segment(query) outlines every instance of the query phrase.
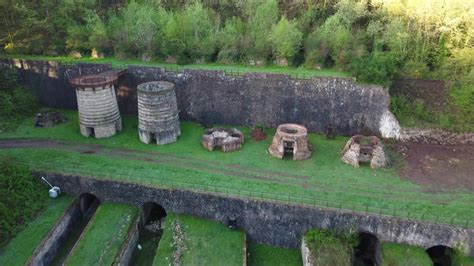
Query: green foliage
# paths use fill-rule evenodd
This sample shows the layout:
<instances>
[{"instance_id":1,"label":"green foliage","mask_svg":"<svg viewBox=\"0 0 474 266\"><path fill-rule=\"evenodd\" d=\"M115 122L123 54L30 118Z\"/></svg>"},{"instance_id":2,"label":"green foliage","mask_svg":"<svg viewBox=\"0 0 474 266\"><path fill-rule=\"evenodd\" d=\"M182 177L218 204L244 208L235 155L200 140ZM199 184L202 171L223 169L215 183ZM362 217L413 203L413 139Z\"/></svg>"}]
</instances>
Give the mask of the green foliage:
<instances>
[{"instance_id":1,"label":"green foliage","mask_svg":"<svg viewBox=\"0 0 474 266\"><path fill-rule=\"evenodd\" d=\"M251 49L248 53L250 57L257 59L261 59L266 60L271 52L271 42L267 34L272 31L271 30L273 26L278 20L278 4L276 0L265 0L258 5L255 10L250 11L248 24L248 28L252 43Z\"/></svg>"},{"instance_id":2,"label":"green foliage","mask_svg":"<svg viewBox=\"0 0 474 266\"><path fill-rule=\"evenodd\" d=\"M396 73L397 67L396 60L392 54L386 53L375 53L353 61L352 66L352 71L359 81L384 85L390 85L391 82Z\"/></svg>"},{"instance_id":3,"label":"green foliage","mask_svg":"<svg viewBox=\"0 0 474 266\"><path fill-rule=\"evenodd\" d=\"M297 23L293 21L291 22L287 20L284 15L277 24L273 26L270 36L271 43L277 57L286 59L291 60L299 50L302 38L302 34L297 27Z\"/></svg>"},{"instance_id":4,"label":"green foliage","mask_svg":"<svg viewBox=\"0 0 474 266\"><path fill-rule=\"evenodd\" d=\"M14 129L21 120L35 112L38 107L38 104L35 96L30 92L26 90L17 83L17 74L15 70L0 67L0 132Z\"/></svg>"},{"instance_id":5,"label":"green foliage","mask_svg":"<svg viewBox=\"0 0 474 266\"><path fill-rule=\"evenodd\" d=\"M223 63L227 63L238 62L243 60L247 51L250 46L249 41L250 41L246 33L246 26L244 22L239 18L233 18L226 21L223 29L219 32L218 37L220 51L218 57L218 61Z\"/></svg>"},{"instance_id":6,"label":"green foliage","mask_svg":"<svg viewBox=\"0 0 474 266\"><path fill-rule=\"evenodd\" d=\"M305 236L306 241L309 248L315 256L314 259L316 265L327 265L331 266L344 265L350 265L353 253L353 249L358 245L358 241L355 235L347 233L341 234L336 234L332 231L325 229L310 229Z\"/></svg>"},{"instance_id":7,"label":"green foliage","mask_svg":"<svg viewBox=\"0 0 474 266\"><path fill-rule=\"evenodd\" d=\"M214 26L214 21L209 12L198 1L186 7L184 10L174 12L170 17L163 30L163 47L165 54L173 56L178 58L178 61L185 62L192 60L207 58L213 53L216 47L215 44L215 39L216 33Z\"/></svg>"},{"instance_id":8,"label":"green foliage","mask_svg":"<svg viewBox=\"0 0 474 266\"><path fill-rule=\"evenodd\" d=\"M425 250L425 249L418 247L401 244L387 243L382 243L382 266L429 266L433 264L431 259Z\"/></svg>"},{"instance_id":9,"label":"green foliage","mask_svg":"<svg viewBox=\"0 0 474 266\"><path fill-rule=\"evenodd\" d=\"M403 126L412 127L419 126L422 124L433 123L434 115L429 111L427 109L422 101L418 101L412 102L404 96L403 95L399 96L391 96L390 109L399 120Z\"/></svg>"},{"instance_id":10,"label":"green foliage","mask_svg":"<svg viewBox=\"0 0 474 266\"><path fill-rule=\"evenodd\" d=\"M2 158L0 161L0 193L2 196L0 199L0 225L0 247L4 246L10 239L14 236L40 211L45 207L47 198L45 197L46 189L39 181L32 176L31 171L27 168L17 164L17 161L9 158Z\"/></svg>"}]
</instances>

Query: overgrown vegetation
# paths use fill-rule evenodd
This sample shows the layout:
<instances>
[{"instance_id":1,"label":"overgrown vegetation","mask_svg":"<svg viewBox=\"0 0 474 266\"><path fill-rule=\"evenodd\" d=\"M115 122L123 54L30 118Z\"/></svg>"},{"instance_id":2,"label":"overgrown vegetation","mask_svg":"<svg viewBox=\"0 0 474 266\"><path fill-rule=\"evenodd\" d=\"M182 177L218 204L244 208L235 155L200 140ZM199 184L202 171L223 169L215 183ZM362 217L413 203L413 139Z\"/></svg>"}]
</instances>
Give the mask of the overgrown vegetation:
<instances>
[{"instance_id":1,"label":"overgrown vegetation","mask_svg":"<svg viewBox=\"0 0 474 266\"><path fill-rule=\"evenodd\" d=\"M19 84L17 80L18 76L15 70L3 67L0 66L0 132L14 129L21 120L35 112L38 107L38 104L35 96L30 92L26 90L21 86Z\"/></svg>"},{"instance_id":2,"label":"overgrown vegetation","mask_svg":"<svg viewBox=\"0 0 474 266\"><path fill-rule=\"evenodd\" d=\"M0 265L25 265L30 258L33 252L41 243L44 238L67 209L73 201L73 198L65 195L63 195L59 198L55 199L47 198L47 190L43 188L41 190L44 197L43 202L47 205L33 221L25 221L25 228L18 233L5 247L0 248Z\"/></svg>"},{"instance_id":3,"label":"overgrown vegetation","mask_svg":"<svg viewBox=\"0 0 474 266\"><path fill-rule=\"evenodd\" d=\"M0 249L14 236L20 231L42 210L43 210L48 202L46 187L39 182L32 174L30 170L24 166L18 165L18 162L11 158L0 158L0 196L0 225Z\"/></svg>"},{"instance_id":4,"label":"overgrown vegetation","mask_svg":"<svg viewBox=\"0 0 474 266\"><path fill-rule=\"evenodd\" d=\"M345 265L351 265L354 247L358 245L357 237L354 234L346 233L337 234L332 231L325 229L311 229L306 233L305 238L308 247L315 256L311 258L314 262L314 265L326 265L330 266Z\"/></svg>"},{"instance_id":5,"label":"overgrown vegetation","mask_svg":"<svg viewBox=\"0 0 474 266\"><path fill-rule=\"evenodd\" d=\"M353 71L362 81L387 84L394 75L417 77L439 77L440 73L455 72L456 77L463 78L459 65L472 69L473 53L473 1L458 0L446 2L442 0L403 1L373 0L322 0L299 1L288 3L275 0L253 1L209 1L205 0L191 1L171 0L167 1L147 0L124 1L71 0L67 1L1 1L0 42L6 53L43 54L55 55L79 52L83 55L113 55L123 58L157 58L189 62L198 61L244 63L273 60L283 58L311 68L330 67ZM448 80L452 75L445 75Z\"/></svg>"}]
</instances>

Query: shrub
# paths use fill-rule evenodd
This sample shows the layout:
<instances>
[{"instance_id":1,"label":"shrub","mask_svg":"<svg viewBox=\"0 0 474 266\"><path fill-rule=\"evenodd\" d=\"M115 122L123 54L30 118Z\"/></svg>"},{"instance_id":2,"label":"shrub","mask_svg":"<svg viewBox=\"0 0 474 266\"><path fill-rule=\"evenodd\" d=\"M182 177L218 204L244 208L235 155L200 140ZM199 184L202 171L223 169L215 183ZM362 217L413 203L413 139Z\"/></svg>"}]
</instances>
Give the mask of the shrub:
<instances>
[{"instance_id":1,"label":"shrub","mask_svg":"<svg viewBox=\"0 0 474 266\"><path fill-rule=\"evenodd\" d=\"M323 229L310 229L306 235L306 240L309 248L316 254L315 261L315 265L350 265L354 247L358 245L358 239L352 234L340 234L338 235L329 230Z\"/></svg>"},{"instance_id":2,"label":"shrub","mask_svg":"<svg viewBox=\"0 0 474 266\"><path fill-rule=\"evenodd\" d=\"M392 80L396 73L397 68L397 64L396 60L392 54L386 53L373 53L373 54L365 56L359 59L354 60L351 66L352 72L357 78L359 81L378 84L384 85L386 86L390 84Z\"/></svg>"},{"instance_id":3,"label":"shrub","mask_svg":"<svg viewBox=\"0 0 474 266\"><path fill-rule=\"evenodd\" d=\"M34 178L28 168L20 165L14 160L10 158L0 160L0 193L3 197L0 197L0 222L0 247L4 245L17 233L24 227L26 223L30 220L41 210L45 207L47 198L45 195L45 187L41 185L39 181Z\"/></svg>"},{"instance_id":4,"label":"shrub","mask_svg":"<svg viewBox=\"0 0 474 266\"><path fill-rule=\"evenodd\" d=\"M295 55L298 51L301 44L302 34L299 30L296 22L289 22L284 15L277 24L273 26L272 31L270 37L272 44L273 49L277 57L286 59L291 60Z\"/></svg>"}]
</instances>

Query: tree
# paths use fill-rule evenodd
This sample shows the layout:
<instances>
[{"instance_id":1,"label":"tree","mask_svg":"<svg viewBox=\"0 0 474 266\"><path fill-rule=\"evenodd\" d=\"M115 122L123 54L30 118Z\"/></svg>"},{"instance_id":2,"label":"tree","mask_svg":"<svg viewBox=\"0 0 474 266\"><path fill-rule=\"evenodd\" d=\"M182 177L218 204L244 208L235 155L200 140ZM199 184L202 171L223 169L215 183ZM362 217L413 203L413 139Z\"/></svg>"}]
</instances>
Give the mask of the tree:
<instances>
[{"instance_id":1,"label":"tree","mask_svg":"<svg viewBox=\"0 0 474 266\"><path fill-rule=\"evenodd\" d=\"M291 60L298 51L300 47L302 38L302 34L299 30L295 21L291 22L287 20L283 15L278 24L274 25L271 32L270 39L272 43L272 47L277 57L282 59Z\"/></svg>"},{"instance_id":2,"label":"tree","mask_svg":"<svg viewBox=\"0 0 474 266\"><path fill-rule=\"evenodd\" d=\"M278 4L276 0L267 0L262 3L256 8L255 12L251 14L248 23L250 36L252 40L253 44L253 49L249 52L252 57L265 60L271 53L271 42L268 37L268 33L271 32L273 25L277 22L278 18Z\"/></svg>"}]
</instances>

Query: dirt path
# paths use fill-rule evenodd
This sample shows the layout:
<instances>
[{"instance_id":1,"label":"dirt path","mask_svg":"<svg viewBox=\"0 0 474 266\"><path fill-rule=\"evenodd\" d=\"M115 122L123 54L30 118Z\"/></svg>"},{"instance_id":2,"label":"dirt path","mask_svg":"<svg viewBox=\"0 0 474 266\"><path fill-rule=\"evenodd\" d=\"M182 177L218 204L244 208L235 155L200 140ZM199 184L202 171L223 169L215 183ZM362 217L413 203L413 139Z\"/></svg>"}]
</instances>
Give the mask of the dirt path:
<instances>
[{"instance_id":1,"label":"dirt path","mask_svg":"<svg viewBox=\"0 0 474 266\"><path fill-rule=\"evenodd\" d=\"M406 164L401 173L402 177L406 179L426 187L428 191L439 191L449 189L467 189L474 192L474 145L444 145L413 143L399 143L397 147L398 152L406 159Z\"/></svg>"},{"instance_id":2,"label":"dirt path","mask_svg":"<svg viewBox=\"0 0 474 266\"><path fill-rule=\"evenodd\" d=\"M225 164L213 161L209 161L201 159L197 159L158 152L130 150L130 149L107 148L100 145L71 143L69 142L41 139L10 139L8 140L0 140L0 149L28 148L41 149L55 149L84 154L95 154L124 159L152 162L159 164L172 166L182 168L208 172L219 174L244 178L266 180L286 184L294 184L295 179L303 181L310 178L309 176L299 175L262 169L242 168L238 165L232 164ZM293 179L292 183L287 179Z\"/></svg>"}]
</instances>

